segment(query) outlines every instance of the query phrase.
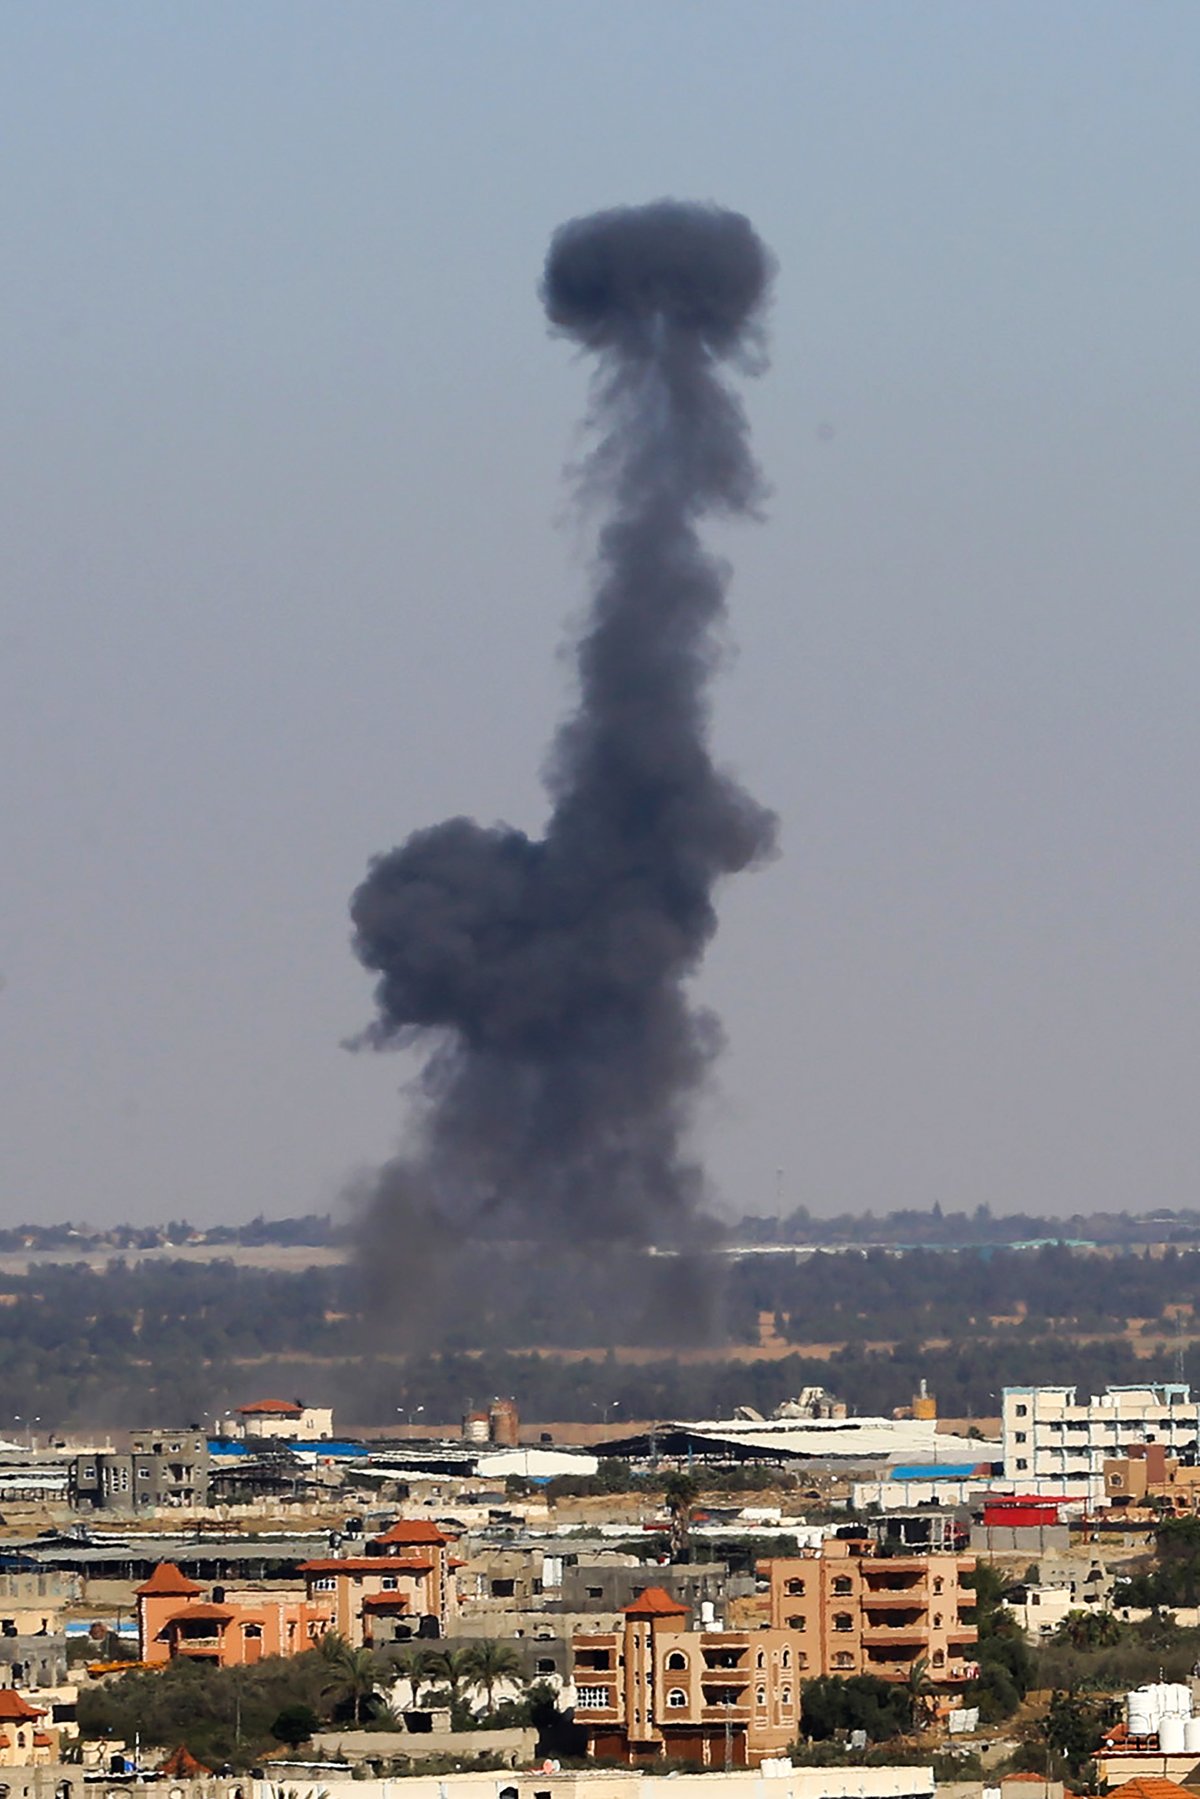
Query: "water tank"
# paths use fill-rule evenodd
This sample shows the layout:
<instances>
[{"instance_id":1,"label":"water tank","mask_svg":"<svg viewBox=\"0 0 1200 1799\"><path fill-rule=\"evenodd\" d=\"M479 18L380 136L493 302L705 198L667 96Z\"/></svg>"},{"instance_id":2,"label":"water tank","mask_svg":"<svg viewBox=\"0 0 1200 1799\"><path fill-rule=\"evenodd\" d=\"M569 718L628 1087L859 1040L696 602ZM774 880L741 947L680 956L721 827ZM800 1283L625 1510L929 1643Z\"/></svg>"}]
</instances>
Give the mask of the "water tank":
<instances>
[{"instance_id":1,"label":"water tank","mask_svg":"<svg viewBox=\"0 0 1200 1799\"><path fill-rule=\"evenodd\" d=\"M1200 1717L1190 1717L1185 1722L1185 1751L1192 1754L1200 1754Z\"/></svg>"},{"instance_id":2,"label":"water tank","mask_svg":"<svg viewBox=\"0 0 1200 1799\"><path fill-rule=\"evenodd\" d=\"M1159 1732L1160 1752L1165 1755L1179 1755L1184 1753L1186 1741L1186 1725L1184 1719L1176 1714L1167 1714L1161 1721Z\"/></svg>"},{"instance_id":3,"label":"water tank","mask_svg":"<svg viewBox=\"0 0 1200 1799\"><path fill-rule=\"evenodd\" d=\"M1127 1728L1130 1735L1140 1737L1150 1735L1156 1731L1158 1723L1158 1710L1152 1690L1143 1688L1127 1694L1126 1701Z\"/></svg>"},{"instance_id":4,"label":"water tank","mask_svg":"<svg viewBox=\"0 0 1200 1799\"><path fill-rule=\"evenodd\" d=\"M1165 1709L1185 1719L1190 1718L1192 1711L1191 1689L1186 1683L1168 1683L1166 1689L1169 1696Z\"/></svg>"}]
</instances>

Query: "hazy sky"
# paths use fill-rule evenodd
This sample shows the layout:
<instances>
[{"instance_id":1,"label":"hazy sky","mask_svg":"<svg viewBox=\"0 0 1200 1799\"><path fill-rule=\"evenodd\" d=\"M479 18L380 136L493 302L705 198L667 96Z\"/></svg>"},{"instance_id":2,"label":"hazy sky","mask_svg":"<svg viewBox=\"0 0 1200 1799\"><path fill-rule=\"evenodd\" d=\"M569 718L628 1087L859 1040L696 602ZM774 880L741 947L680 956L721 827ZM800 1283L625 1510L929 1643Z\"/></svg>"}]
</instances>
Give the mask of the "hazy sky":
<instances>
[{"instance_id":1,"label":"hazy sky","mask_svg":"<svg viewBox=\"0 0 1200 1799\"><path fill-rule=\"evenodd\" d=\"M572 213L665 195L715 199L748 212L779 258L772 371L750 393L757 444L774 486L768 522L721 538L734 563L731 663L716 696L720 752L784 819L783 857L723 891L721 933L698 990L723 1013L732 1043L701 1131L714 1182L733 1209L989 1205L1046 1209L1200 1204L1200 619L1199 614L1200 8L1178 4L606 0L510 3L20 4L2 5L3 483L0 1219L218 1219L335 1206L344 1183L399 1141L406 1063L340 1047L369 1018L369 982L349 951L346 902L370 855L449 812L540 827L539 762L571 691L561 646L585 595L582 544L560 475L585 401L586 370L545 329L535 289L549 232Z\"/></svg>"}]
</instances>

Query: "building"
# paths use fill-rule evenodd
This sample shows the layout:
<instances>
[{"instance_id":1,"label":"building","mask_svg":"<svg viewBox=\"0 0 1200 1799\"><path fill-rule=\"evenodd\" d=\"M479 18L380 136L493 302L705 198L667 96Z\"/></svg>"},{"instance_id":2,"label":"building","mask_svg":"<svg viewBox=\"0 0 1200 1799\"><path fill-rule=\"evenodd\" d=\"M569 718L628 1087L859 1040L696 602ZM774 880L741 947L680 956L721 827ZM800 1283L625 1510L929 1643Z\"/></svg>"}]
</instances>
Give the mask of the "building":
<instances>
[{"instance_id":1,"label":"building","mask_svg":"<svg viewBox=\"0 0 1200 1799\"><path fill-rule=\"evenodd\" d=\"M32 1705L16 1688L1 1688L0 1693L0 1765L6 1768L50 1765L60 1760L59 1732L47 1719L47 1709Z\"/></svg>"},{"instance_id":2,"label":"building","mask_svg":"<svg viewBox=\"0 0 1200 1799\"><path fill-rule=\"evenodd\" d=\"M307 1441L330 1441L334 1436L332 1408L309 1406L299 1399L285 1400L267 1398L240 1407L233 1418L222 1420L220 1424L221 1435L233 1439L280 1439L288 1442Z\"/></svg>"},{"instance_id":3,"label":"building","mask_svg":"<svg viewBox=\"0 0 1200 1799\"><path fill-rule=\"evenodd\" d=\"M414 1637L435 1638L444 1635L450 1618L458 1612L457 1570L464 1564L452 1554L451 1540L430 1521L401 1519L365 1545L366 1554L312 1559L301 1565L311 1603L329 1608L333 1628L355 1645L377 1646Z\"/></svg>"},{"instance_id":4,"label":"building","mask_svg":"<svg viewBox=\"0 0 1200 1799\"><path fill-rule=\"evenodd\" d=\"M71 1460L68 1477L68 1501L76 1509L138 1511L166 1507L202 1509L208 1504L210 1465L208 1444L204 1432L192 1428L132 1433L129 1451L88 1451L77 1455Z\"/></svg>"},{"instance_id":5,"label":"building","mask_svg":"<svg viewBox=\"0 0 1200 1799\"><path fill-rule=\"evenodd\" d=\"M974 1558L934 1553L911 1556L880 1556L866 1539L828 1538L816 1550L759 1564L769 1579L771 1627L790 1632L796 1647L795 1666L801 1677L868 1674L892 1681L907 1681L917 1663L924 1661L932 1695L943 1713L958 1707L964 1687L977 1676L974 1592L964 1583L975 1567Z\"/></svg>"},{"instance_id":6,"label":"building","mask_svg":"<svg viewBox=\"0 0 1200 1799\"><path fill-rule=\"evenodd\" d=\"M786 1630L731 1631L691 1629L689 1608L652 1586L624 1608L622 1628L611 1632L578 1632L572 1641L576 1724L586 1730L588 1757L634 1765L668 1758L684 1760L705 1768L745 1768L782 1753L798 1734L800 1697L793 1634Z\"/></svg>"},{"instance_id":7,"label":"building","mask_svg":"<svg viewBox=\"0 0 1200 1799\"><path fill-rule=\"evenodd\" d=\"M1019 1484L1020 1490L1035 1493L1048 1486L1072 1496L1100 1500L1104 1494L1104 1463L1125 1455L1134 1446L1159 1442L1169 1455L1195 1454L1200 1431L1200 1408L1185 1383L1160 1383L1130 1386L1108 1386L1101 1395L1082 1401L1075 1386L1005 1387L1002 1398L1002 1447L1005 1478Z\"/></svg>"},{"instance_id":8,"label":"building","mask_svg":"<svg viewBox=\"0 0 1200 1799\"><path fill-rule=\"evenodd\" d=\"M1127 1455L1106 1460L1103 1465L1105 1500L1111 1508L1126 1509L1150 1506L1157 1512L1168 1511L1177 1515L1194 1515L1200 1511L1200 1466L1182 1464L1175 1458L1169 1457L1163 1444L1155 1442L1130 1447Z\"/></svg>"},{"instance_id":9,"label":"building","mask_svg":"<svg viewBox=\"0 0 1200 1799\"><path fill-rule=\"evenodd\" d=\"M215 1586L207 1599L202 1588L169 1562L159 1564L148 1580L136 1589L141 1662L158 1666L181 1656L203 1665L224 1667L250 1664L267 1657L302 1653L314 1647L333 1626L332 1606L326 1601L314 1601L301 1592L266 1593Z\"/></svg>"}]
</instances>

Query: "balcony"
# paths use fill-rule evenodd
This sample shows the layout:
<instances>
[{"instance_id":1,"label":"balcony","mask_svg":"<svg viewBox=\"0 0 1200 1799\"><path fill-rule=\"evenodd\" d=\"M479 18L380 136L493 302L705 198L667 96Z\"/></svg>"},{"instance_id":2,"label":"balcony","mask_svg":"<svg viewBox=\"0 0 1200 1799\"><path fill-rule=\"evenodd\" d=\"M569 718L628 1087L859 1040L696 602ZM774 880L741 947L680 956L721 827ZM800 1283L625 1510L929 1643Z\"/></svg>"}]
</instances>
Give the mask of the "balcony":
<instances>
[{"instance_id":1,"label":"balcony","mask_svg":"<svg viewBox=\"0 0 1200 1799\"><path fill-rule=\"evenodd\" d=\"M219 1634L209 1636L191 1636L179 1638L175 1645L175 1653L186 1656L219 1657L223 1640Z\"/></svg>"},{"instance_id":2,"label":"balcony","mask_svg":"<svg viewBox=\"0 0 1200 1799\"><path fill-rule=\"evenodd\" d=\"M905 1611L922 1614L928 1611L928 1599L920 1590L911 1592L871 1592L863 1596L862 1605L866 1612L884 1611Z\"/></svg>"},{"instance_id":3,"label":"balcony","mask_svg":"<svg viewBox=\"0 0 1200 1799\"><path fill-rule=\"evenodd\" d=\"M703 1685L725 1688L730 1686L744 1687L749 1685L751 1677L750 1669L731 1666L704 1667L701 1677ZM663 1679L669 1679L670 1675L664 1675Z\"/></svg>"},{"instance_id":4,"label":"balcony","mask_svg":"<svg viewBox=\"0 0 1200 1799\"><path fill-rule=\"evenodd\" d=\"M882 1628L868 1628L861 1634L864 1647L900 1648L910 1645L919 1650L928 1648L928 1632L916 1626L894 1626Z\"/></svg>"}]
</instances>

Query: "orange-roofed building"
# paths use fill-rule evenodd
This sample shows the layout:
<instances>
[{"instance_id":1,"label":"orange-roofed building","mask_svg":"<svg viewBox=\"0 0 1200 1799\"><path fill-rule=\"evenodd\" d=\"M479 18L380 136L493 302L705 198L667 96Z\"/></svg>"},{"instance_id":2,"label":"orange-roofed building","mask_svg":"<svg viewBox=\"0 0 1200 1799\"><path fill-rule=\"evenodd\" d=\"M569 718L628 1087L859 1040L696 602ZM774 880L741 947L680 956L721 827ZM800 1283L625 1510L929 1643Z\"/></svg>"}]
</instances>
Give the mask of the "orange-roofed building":
<instances>
[{"instance_id":1,"label":"orange-roofed building","mask_svg":"<svg viewBox=\"0 0 1200 1799\"><path fill-rule=\"evenodd\" d=\"M249 1438L291 1441L313 1441L328 1440L333 1437L333 1414L331 1408L311 1406L298 1399L267 1397L239 1407L235 1416L220 1421L221 1434L231 1438Z\"/></svg>"},{"instance_id":2,"label":"orange-roofed building","mask_svg":"<svg viewBox=\"0 0 1200 1799\"><path fill-rule=\"evenodd\" d=\"M764 1758L782 1753L797 1736L800 1711L794 1640L789 1630L719 1631L690 1629L691 1611L659 1587L650 1586L623 1609L624 1627L614 1632L579 1632L573 1638L573 1678L576 1694L575 1722L587 1731L589 1757L635 1765L673 1757L706 1768L757 1766Z\"/></svg>"},{"instance_id":3,"label":"orange-roofed building","mask_svg":"<svg viewBox=\"0 0 1200 1799\"><path fill-rule=\"evenodd\" d=\"M181 1656L209 1666L236 1666L256 1662L265 1657L301 1653L314 1647L333 1625L333 1611L328 1602L314 1602L306 1593L270 1594L216 1587L206 1600L202 1589L171 1563L163 1563L137 1590L140 1660L157 1666Z\"/></svg>"},{"instance_id":4,"label":"orange-roofed building","mask_svg":"<svg viewBox=\"0 0 1200 1799\"><path fill-rule=\"evenodd\" d=\"M41 1722L47 1715L44 1709L30 1704L23 1694L12 1688L0 1688L0 1766L11 1767L48 1765L59 1760L59 1732Z\"/></svg>"},{"instance_id":5,"label":"orange-roofed building","mask_svg":"<svg viewBox=\"0 0 1200 1799\"><path fill-rule=\"evenodd\" d=\"M321 1558L302 1565L310 1599L330 1605L336 1630L354 1644L376 1647L418 1635L441 1636L460 1607L455 1572L460 1563L451 1553L451 1539L430 1520L401 1519L367 1543L365 1555Z\"/></svg>"},{"instance_id":6,"label":"orange-roofed building","mask_svg":"<svg viewBox=\"0 0 1200 1799\"><path fill-rule=\"evenodd\" d=\"M1156 1776L1139 1775L1120 1785L1109 1788L1109 1799L1195 1799L1195 1794L1187 1788L1168 1778Z\"/></svg>"}]
</instances>

